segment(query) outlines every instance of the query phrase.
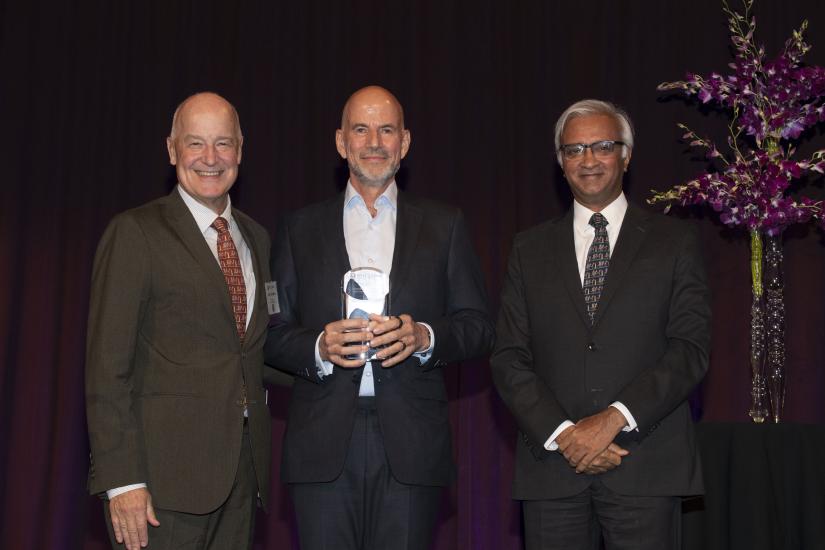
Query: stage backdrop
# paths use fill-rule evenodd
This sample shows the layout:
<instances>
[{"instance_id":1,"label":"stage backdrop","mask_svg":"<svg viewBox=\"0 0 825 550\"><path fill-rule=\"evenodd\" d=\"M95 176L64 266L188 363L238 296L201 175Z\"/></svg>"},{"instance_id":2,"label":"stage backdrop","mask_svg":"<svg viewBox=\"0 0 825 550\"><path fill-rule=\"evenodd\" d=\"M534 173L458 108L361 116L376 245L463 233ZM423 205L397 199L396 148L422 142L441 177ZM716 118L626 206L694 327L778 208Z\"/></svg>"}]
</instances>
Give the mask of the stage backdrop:
<instances>
[{"instance_id":1,"label":"stage backdrop","mask_svg":"<svg viewBox=\"0 0 825 550\"><path fill-rule=\"evenodd\" d=\"M357 88L374 82L393 90L404 105L413 143L399 178L403 190L462 206L485 272L494 311L513 234L567 210L571 199L553 155L553 122L567 104L584 97L605 98L625 106L635 120L638 135L625 190L632 201L644 202L651 188L663 189L705 169L679 141L678 121L685 121L703 135L721 137L727 119L656 92L658 82L683 78L686 71L726 71L729 60L727 31L719 2L606 1L572 2L478 0L390 2L156 0L60 2L0 0L0 170L0 487L0 547L12 550L106 547L100 501L84 494L88 455L83 392L84 345L91 262L98 239L112 215L168 193L174 183L164 144L175 104L194 91L215 90L233 101L240 113L245 139L241 176L233 191L233 203L273 231L281 214L340 191L347 173L335 150L332 138L346 97ZM434 549L500 549L520 546L520 511L509 497L515 427L492 388L486 360L448 368L458 479L445 498ZM672 214L695 219L701 230L709 264L714 309L712 365L695 403L702 420L746 420L749 281L747 242L702 210ZM821 230L797 227L786 234L788 421L819 423L825 420L825 251ZM825 7L820 0L757 2L758 36L774 54L803 19L810 18L811 63L825 64ZM272 391L275 499L269 515L258 514L257 550L295 547L291 505L277 478L288 390ZM825 138L820 130L807 136L804 151L825 146ZM823 198L822 180L805 181L806 193Z\"/></svg>"}]
</instances>

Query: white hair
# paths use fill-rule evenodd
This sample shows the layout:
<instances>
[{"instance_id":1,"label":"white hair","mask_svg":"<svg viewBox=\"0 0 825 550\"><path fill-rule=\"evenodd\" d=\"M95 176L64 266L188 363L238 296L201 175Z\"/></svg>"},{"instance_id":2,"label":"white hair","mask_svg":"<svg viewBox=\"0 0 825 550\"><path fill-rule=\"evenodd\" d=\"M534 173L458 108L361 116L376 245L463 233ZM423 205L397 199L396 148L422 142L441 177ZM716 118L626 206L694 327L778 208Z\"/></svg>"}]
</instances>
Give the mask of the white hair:
<instances>
[{"instance_id":1,"label":"white hair","mask_svg":"<svg viewBox=\"0 0 825 550\"><path fill-rule=\"evenodd\" d=\"M606 115L613 117L619 125L621 134L621 140L625 144L622 150L622 158L626 158L628 149L632 149L634 142L634 129L630 118L626 111L612 103L600 100L590 99L584 99L576 102L567 108L560 116L555 125L555 146L558 163L562 165L561 139L565 126L570 119L583 116Z\"/></svg>"}]
</instances>

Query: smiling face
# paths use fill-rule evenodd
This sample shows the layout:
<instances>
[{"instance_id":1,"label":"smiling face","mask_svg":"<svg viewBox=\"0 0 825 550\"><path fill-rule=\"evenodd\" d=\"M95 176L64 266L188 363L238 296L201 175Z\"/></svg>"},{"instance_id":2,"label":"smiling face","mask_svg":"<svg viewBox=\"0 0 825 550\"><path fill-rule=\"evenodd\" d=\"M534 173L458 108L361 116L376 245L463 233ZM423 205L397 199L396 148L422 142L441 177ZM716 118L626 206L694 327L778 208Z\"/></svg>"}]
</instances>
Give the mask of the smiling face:
<instances>
[{"instance_id":1,"label":"smiling face","mask_svg":"<svg viewBox=\"0 0 825 550\"><path fill-rule=\"evenodd\" d=\"M410 143L410 132L404 128L403 112L396 98L385 89L378 87L367 87L355 93L348 101L343 112L341 129L336 131L336 147L341 157L347 159L350 171L350 181L359 193L361 187L383 188L390 184L399 168L401 159L406 156Z\"/></svg>"},{"instance_id":2,"label":"smiling face","mask_svg":"<svg viewBox=\"0 0 825 550\"><path fill-rule=\"evenodd\" d=\"M219 215L226 208L228 192L236 180L241 157L242 139L235 109L224 99L214 94L204 93L190 97L180 106L173 123L172 135L166 140L170 163L175 166L179 184L192 197Z\"/></svg>"},{"instance_id":3,"label":"smiling face","mask_svg":"<svg viewBox=\"0 0 825 550\"><path fill-rule=\"evenodd\" d=\"M627 168L630 158L630 149L625 150L625 157L621 158L623 147L617 145L611 155L595 157L591 148L586 149L583 155L574 159L568 159L562 156L562 168L575 198L579 203L598 213L621 194L623 173ZM561 144L589 144L603 140L622 141L621 128L613 116L601 114L572 117L568 120L562 133Z\"/></svg>"}]
</instances>

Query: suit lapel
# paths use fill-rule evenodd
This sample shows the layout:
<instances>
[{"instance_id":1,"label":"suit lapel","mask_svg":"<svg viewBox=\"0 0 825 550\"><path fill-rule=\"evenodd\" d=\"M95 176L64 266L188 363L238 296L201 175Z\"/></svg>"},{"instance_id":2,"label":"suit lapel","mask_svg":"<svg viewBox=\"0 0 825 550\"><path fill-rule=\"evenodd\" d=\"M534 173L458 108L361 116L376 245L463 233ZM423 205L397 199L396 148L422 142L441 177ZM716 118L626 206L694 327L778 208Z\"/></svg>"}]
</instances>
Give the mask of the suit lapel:
<instances>
[{"instance_id":1,"label":"suit lapel","mask_svg":"<svg viewBox=\"0 0 825 550\"><path fill-rule=\"evenodd\" d=\"M335 198L327 202L324 213L319 221L319 239L320 247L319 262L323 261L327 266L328 270L334 273L340 283L345 273L352 269L350 263L345 241L343 223L344 193L342 192Z\"/></svg>"},{"instance_id":2,"label":"suit lapel","mask_svg":"<svg viewBox=\"0 0 825 550\"><path fill-rule=\"evenodd\" d=\"M645 238L649 214L632 204L628 204L628 208L625 215L616 244L615 249L611 255L609 267L600 299L593 326L595 327L603 316L608 306L610 301L621 284L639 249Z\"/></svg>"},{"instance_id":3,"label":"suit lapel","mask_svg":"<svg viewBox=\"0 0 825 550\"><path fill-rule=\"evenodd\" d=\"M395 303L404 284L413 268L411 264L418 239L419 232L422 221L422 215L420 210L407 202L399 192L398 201L398 209L396 223L395 241L391 271L390 309Z\"/></svg>"},{"instance_id":4,"label":"suit lapel","mask_svg":"<svg viewBox=\"0 0 825 550\"><path fill-rule=\"evenodd\" d=\"M173 190L167 203L167 218L180 239L198 263L206 277L222 291L224 308L230 319L234 319L228 288L223 274L203 235L199 230L197 224L177 190Z\"/></svg>"},{"instance_id":5,"label":"suit lapel","mask_svg":"<svg viewBox=\"0 0 825 550\"><path fill-rule=\"evenodd\" d=\"M563 281L574 307L582 322L589 328L590 322L586 312L586 308L575 250L573 219L573 208L559 221L556 244L558 255L553 255L549 257L558 257Z\"/></svg>"}]
</instances>

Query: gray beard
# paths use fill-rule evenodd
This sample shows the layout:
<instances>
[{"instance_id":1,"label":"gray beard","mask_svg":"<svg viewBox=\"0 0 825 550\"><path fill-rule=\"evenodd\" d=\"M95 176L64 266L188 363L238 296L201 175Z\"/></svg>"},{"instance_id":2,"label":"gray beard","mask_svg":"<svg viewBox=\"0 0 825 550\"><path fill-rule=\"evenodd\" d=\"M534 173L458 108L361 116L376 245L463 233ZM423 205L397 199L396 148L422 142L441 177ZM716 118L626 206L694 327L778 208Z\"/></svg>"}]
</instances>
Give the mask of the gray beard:
<instances>
[{"instance_id":1,"label":"gray beard","mask_svg":"<svg viewBox=\"0 0 825 550\"><path fill-rule=\"evenodd\" d=\"M363 185L370 187L380 188L384 186L393 179L399 168L399 164L389 166L385 172L376 176L371 176L365 173L353 162L348 160L349 168L352 174L354 174Z\"/></svg>"}]
</instances>

